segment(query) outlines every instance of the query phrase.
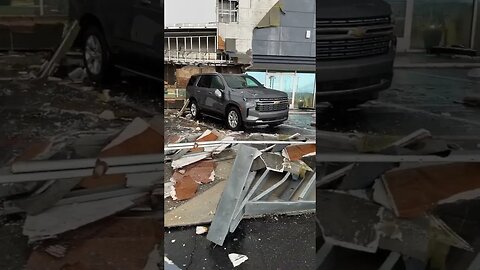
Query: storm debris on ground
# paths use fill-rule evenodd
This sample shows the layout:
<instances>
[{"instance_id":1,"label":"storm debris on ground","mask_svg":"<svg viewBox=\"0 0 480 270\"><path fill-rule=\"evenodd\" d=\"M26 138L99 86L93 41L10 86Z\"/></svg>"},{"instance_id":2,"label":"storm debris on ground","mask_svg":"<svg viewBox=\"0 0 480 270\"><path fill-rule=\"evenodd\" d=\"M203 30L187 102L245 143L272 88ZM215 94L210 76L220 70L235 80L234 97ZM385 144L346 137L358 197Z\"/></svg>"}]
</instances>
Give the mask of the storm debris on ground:
<instances>
[{"instance_id":1,"label":"storm debris on ground","mask_svg":"<svg viewBox=\"0 0 480 270\"><path fill-rule=\"evenodd\" d=\"M459 226L451 221L453 215L444 209L469 208L471 212L454 213L455 219L461 219L464 225L474 223L477 219L473 214L476 203L480 197L479 178L480 163L470 161L460 155L446 143L432 138L431 134L426 130L419 130L401 138L377 138L366 143L365 137L357 135L351 136L335 137L328 133L320 134L344 149L369 150L389 157L393 161L362 162L360 153L356 162L322 161L316 169L322 173L316 182L316 200L317 204L316 221L323 245L317 249L318 267L327 262L332 251L341 248L376 254L381 250L390 251L384 262L391 269L400 259L413 260L424 267L435 262L446 268L447 256L456 249L455 253L467 252L473 255L480 249L473 236L467 233L469 226ZM416 160L428 157L443 159L443 162L420 162ZM415 157L413 161L409 157Z\"/></svg>"},{"instance_id":2,"label":"storm debris on ground","mask_svg":"<svg viewBox=\"0 0 480 270\"><path fill-rule=\"evenodd\" d=\"M31 246L35 247L26 264L26 269L58 269L68 267L90 269L94 266L104 268L112 267L116 268L128 266L129 269L143 269L147 264L151 264L149 255L157 244L161 242L162 233L160 221L164 213L158 210L162 201L160 197L163 192L163 130L154 120L148 121L140 118L136 118L121 131L107 134L92 132L78 138L70 136L62 140L45 140L41 143L34 144L4 167L0 176L0 194L2 202L2 217L7 218L11 215L24 215L23 232ZM66 159L63 153L69 149L73 151ZM89 256L92 252L100 255L101 259ZM137 246L134 252L130 246Z\"/></svg>"}]
</instances>

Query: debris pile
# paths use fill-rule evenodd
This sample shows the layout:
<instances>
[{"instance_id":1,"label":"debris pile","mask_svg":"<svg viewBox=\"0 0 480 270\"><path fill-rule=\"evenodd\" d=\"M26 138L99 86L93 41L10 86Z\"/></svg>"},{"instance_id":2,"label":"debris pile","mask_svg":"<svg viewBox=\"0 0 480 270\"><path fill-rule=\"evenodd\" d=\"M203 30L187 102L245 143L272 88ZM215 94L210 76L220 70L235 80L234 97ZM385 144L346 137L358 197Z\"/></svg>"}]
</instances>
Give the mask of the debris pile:
<instances>
[{"instance_id":1,"label":"debris pile","mask_svg":"<svg viewBox=\"0 0 480 270\"><path fill-rule=\"evenodd\" d=\"M448 156L450 149L443 143L430 138L428 131L420 130L404 138L388 143L378 152L388 153L397 159L391 162L324 162L317 167L320 175L316 183L316 198L317 204L316 221L324 243L317 253L318 267L323 264L331 250L336 246L375 254L380 249L392 251L384 263L384 269L391 269L402 256L423 265L442 262L444 268L450 246L472 253L475 248L461 234L447 225L437 213L439 207L449 204L463 203L480 198L480 164L464 160L438 163L406 162L402 159L402 154L423 156L434 155Z\"/></svg>"},{"instance_id":2,"label":"debris pile","mask_svg":"<svg viewBox=\"0 0 480 270\"><path fill-rule=\"evenodd\" d=\"M161 264L158 246L161 241L162 233L160 220L164 212L156 210L161 207L163 173L163 132L159 127L137 118L118 134L107 140L101 140L93 136L90 147L101 151L84 150L89 153L95 153L93 157L62 160L56 159L44 160L47 156L44 149L35 155L27 152L28 158L20 157L0 173L0 193L3 203L2 215L21 214L26 216L22 233L27 236L34 249L29 259L25 269L62 269L72 267L77 269L112 268L142 269ZM89 140L83 137L83 143Z\"/></svg>"},{"instance_id":3,"label":"debris pile","mask_svg":"<svg viewBox=\"0 0 480 270\"><path fill-rule=\"evenodd\" d=\"M211 224L210 228L197 226L197 234L207 234L207 239L218 245L223 245L228 233L234 232L243 218L261 217L267 215L315 212L315 154L316 150L314 142L301 138L298 133L293 136L251 135L248 140L238 140L232 134L226 135L212 130L208 130L198 137L187 138L176 135L169 138L165 149L166 157L173 170L172 176L165 186L165 197L184 202L165 214L165 227L177 227ZM225 179L216 180L218 167L226 170ZM198 194L197 192L203 184L209 187Z\"/></svg>"}]
</instances>

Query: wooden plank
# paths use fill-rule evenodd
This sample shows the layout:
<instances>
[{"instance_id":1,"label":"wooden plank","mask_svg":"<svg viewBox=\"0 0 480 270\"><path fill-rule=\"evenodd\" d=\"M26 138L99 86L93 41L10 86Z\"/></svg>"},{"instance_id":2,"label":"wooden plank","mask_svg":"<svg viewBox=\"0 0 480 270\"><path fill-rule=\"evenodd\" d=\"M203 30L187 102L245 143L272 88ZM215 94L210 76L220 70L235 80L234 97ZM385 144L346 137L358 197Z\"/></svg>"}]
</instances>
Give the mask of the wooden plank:
<instances>
[{"instance_id":1,"label":"wooden plank","mask_svg":"<svg viewBox=\"0 0 480 270\"><path fill-rule=\"evenodd\" d=\"M80 26L78 21L74 21L62 42L54 54L51 59L41 73L40 78L45 78L49 76L53 73L56 66L59 63L66 53L72 46L78 35L80 31Z\"/></svg>"}]
</instances>

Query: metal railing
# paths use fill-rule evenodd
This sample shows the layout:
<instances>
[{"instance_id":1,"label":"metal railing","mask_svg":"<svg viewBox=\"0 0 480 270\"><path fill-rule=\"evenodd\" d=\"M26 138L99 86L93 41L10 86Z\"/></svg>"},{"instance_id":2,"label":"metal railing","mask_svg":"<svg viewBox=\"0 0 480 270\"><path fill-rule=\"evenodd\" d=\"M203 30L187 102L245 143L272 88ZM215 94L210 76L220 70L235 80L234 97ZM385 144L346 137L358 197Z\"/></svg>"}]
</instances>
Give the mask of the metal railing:
<instances>
[{"instance_id":1,"label":"metal railing","mask_svg":"<svg viewBox=\"0 0 480 270\"><path fill-rule=\"evenodd\" d=\"M231 62L227 59L226 55L218 50L218 37L213 35L211 36L187 36L165 37L164 61L182 64L196 64L200 63L207 64L219 64Z\"/></svg>"}]
</instances>

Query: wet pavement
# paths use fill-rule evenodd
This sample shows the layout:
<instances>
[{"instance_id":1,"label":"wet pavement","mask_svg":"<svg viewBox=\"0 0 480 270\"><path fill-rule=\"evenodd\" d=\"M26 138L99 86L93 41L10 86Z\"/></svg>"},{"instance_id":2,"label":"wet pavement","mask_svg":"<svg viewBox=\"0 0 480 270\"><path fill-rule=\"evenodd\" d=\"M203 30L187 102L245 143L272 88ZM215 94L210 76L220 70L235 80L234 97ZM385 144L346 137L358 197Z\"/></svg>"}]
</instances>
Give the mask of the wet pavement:
<instances>
[{"instance_id":1,"label":"wet pavement","mask_svg":"<svg viewBox=\"0 0 480 270\"><path fill-rule=\"evenodd\" d=\"M314 139L316 132L315 127L311 125L314 120L313 116L315 112L307 112L295 111L290 113L289 118L285 123L276 127L270 127L264 125L244 128L242 132L245 136L256 133L272 134L291 135L298 133L308 138ZM208 127L208 128L226 132L226 133L230 132L226 127L222 120L208 116L201 116L201 118L197 120L193 120L187 117L176 117L177 110L166 110L165 113L167 119L166 124L166 135L184 131L193 130L197 127Z\"/></svg>"},{"instance_id":2,"label":"wet pavement","mask_svg":"<svg viewBox=\"0 0 480 270\"><path fill-rule=\"evenodd\" d=\"M233 266L228 257L229 252L248 256L248 260L234 269L269 269L287 270L294 269L298 270L313 269L315 264L315 228L313 215L304 215L300 216L276 216L259 219L243 220L235 232L227 236L224 246L217 246L206 239L206 235L195 235L195 227L171 230L165 232L165 255L179 267L185 270L233 269Z\"/></svg>"},{"instance_id":3,"label":"wet pavement","mask_svg":"<svg viewBox=\"0 0 480 270\"><path fill-rule=\"evenodd\" d=\"M480 148L480 108L468 107L460 103L466 95L480 95L480 81L467 77L468 69L396 69L392 88L382 92L378 100L344 112L339 112L329 108L327 104L320 104L317 113L317 127L322 130L345 132L357 132L373 134L396 135L405 135L421 128L429 130L436 138L443 138L456 143L468 149L473 150Z\"/></svg>"}]
</instances>

